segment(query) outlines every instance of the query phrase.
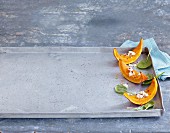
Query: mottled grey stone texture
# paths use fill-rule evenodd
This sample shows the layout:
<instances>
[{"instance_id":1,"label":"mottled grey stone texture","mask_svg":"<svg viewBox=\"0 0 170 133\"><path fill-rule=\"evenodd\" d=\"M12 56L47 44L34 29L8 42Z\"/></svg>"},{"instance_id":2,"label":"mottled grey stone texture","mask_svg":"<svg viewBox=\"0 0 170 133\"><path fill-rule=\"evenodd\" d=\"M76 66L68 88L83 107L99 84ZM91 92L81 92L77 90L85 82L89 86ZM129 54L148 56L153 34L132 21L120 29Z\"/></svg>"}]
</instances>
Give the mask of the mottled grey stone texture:
<instances>
[{"instance_id":1,"label":"mottled grey stone texture","mask_svg":"<svg viewBox=\"0 0 170 133\"><path fill-rule=\"evenodd\" d=\"M114 0L106 0L108 1L100 0L0 0L0 46L18 46L20 47L31 46L35 47L40 46L88 46L92 47L101 46L120 46L121 43L128 39L135 41L139 41L140 37L147 38L153 37L156 41L160 49L170 54L170 0L128 0L124 1ZM56 131L61 132L126 132L170 132L170 81L168 80L160 83L163 91L164 103L166 111L162 117L158 118L147 118L99 119L0 119L0 130L4 132L21 131L31 132L35 131L44 132Z\"/></svg>"}]
</instances>

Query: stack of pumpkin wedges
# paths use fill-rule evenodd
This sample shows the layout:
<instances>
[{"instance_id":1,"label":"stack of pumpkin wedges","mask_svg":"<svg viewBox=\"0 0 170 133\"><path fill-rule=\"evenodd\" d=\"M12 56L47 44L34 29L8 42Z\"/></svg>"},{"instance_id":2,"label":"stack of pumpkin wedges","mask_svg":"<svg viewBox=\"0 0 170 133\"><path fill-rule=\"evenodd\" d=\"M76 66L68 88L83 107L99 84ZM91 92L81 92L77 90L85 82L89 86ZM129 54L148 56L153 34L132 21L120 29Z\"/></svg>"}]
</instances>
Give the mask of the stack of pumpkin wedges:
<instances>
[{"instance_id":1,"label":"stack of pumpkin wedges","mask_svg":"<svg viewBox=\"0 0 170 133\"><path fill-rule=\"evenodd\" d=\"M129 68L128 64L135 62L138 59L142 52L143 44L143 39L141 39L138 45L131 51L135 53L136 54L130 57L126 54L119 54L116 48L114 48L113 53L115 57L118 61L119 67L122 74L124 78L125 78L131 82L134 83L139 84L146 80L147 80L147 76L144 73L140 72L135 71L137 70L132 70L133 74L132 76L129 76ZM158 86L156 78L154 77L150 85L144 92L148 94L148 96L147 97L139 98L134 93L133 95L126 92L123 94L127 99L133 103L138 105L142 105L152 100L156 94L157 92L157 88Z\"/></svg>"}]
</instances>

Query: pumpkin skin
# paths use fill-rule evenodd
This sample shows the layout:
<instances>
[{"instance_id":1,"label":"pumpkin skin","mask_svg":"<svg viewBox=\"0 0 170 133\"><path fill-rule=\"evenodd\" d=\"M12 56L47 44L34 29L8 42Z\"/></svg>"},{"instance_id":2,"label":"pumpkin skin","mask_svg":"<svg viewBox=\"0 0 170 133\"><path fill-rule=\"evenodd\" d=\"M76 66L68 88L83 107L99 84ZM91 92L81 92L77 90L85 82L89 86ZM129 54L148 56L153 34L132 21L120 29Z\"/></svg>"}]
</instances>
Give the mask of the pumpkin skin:
<instances>
[{"instance_id":1,"label":"pumpkin skin","mask_svg":"<svg viewBox=\"0 0 170 133\"><path fill-rule=\"evenodd\" d=\"M142 72L138 72L135 70L133 70L134 75L130 76L129 75L129 69L128 71L129 66L124 63L125 62L120 59L119 62L119 67L122 74L126 79L134 83L137 83L138 84L148 79L148 77L144 74Z\"/></svg>"},{"instance_id":2,"label":"pumpkin skin","mask_svg":"<svg viewBox=\"0 0 170 133\"><path fill-rule=\"evenodd\" d=\"M150 85L145 91L147 94L148 92L148 96L146 97L141 98L137 98L136 95L129 95L128 93L124 93L124 95L127 99L133 103L138 105L142 105L145 104L153 99L157 92L157 88L158 86L156 78L154 77Z\"/></svg>"},{"instance_id":3,"label":"pumpkin skin","mask_svg":"<svg viewBox=\"0 0 170 133\"><path fill-rule=\"evenodd\" d=\"M119 61L119 59L123 60L126 64L129 64L134 62L138 59L141 54L143 46L143 39L141 39L138 45L137 44L137 48L136 46L132 51L135 52L135 55L134 55L130 57L127 55L121 54L120 55L115 47L113 50L113 54L118 61Z\"/></svg>"}]
</instances>

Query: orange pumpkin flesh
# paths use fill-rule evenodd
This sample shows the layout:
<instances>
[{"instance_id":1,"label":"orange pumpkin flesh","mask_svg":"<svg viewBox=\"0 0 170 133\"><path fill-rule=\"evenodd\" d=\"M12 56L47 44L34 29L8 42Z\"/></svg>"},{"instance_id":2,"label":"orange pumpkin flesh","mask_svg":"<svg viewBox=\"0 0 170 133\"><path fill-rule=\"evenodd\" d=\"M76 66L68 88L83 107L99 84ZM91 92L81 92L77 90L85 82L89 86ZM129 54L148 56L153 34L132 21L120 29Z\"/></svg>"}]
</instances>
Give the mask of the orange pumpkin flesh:
<instances>
[{"instance_id":1,"label":"orange pumpkin flesh","mask_svg":"<svg viewBox=\"0 0 170 133\"><path fill-rule=\"evenodd\" d=\"M127 64L129 64L135 62L139 57L142 51L143 45L143 39L141 39L137 47L136 47L131 51L135 52L135 55L131 56L131 57L127 55L123 54L119 54L116 48L114 48L113 53L117 60L121 59L122 60Z\"/></svg>"},{"instance_id":2,"label":"orange pumpkin flesh","mask_svg":"<svg viewBox=\"0 0 170 133\"><path fill-rule=\"evenodd\" d=\"M128 66L123 62L125 61L119 60L119 67L122 74L126 79L134 83L138 83L138 84L148 79L146 75L141 72L137 72L136 70L133 70L134 75L130 76L129 75L129 69L128 71L129 67L130 66Z\"/></svg>"},{"instance_id":3,"label":"orange pumpkin flesh","mask_svg":"<svg viewBox=\"0 0 170 133\"><path fill-rule=\"evenodd\" d=\"M133 103L138 105L142 105L145 104L153 99L157 92L157 88L158 86L156 78L154 78L151 83L149 87L143 92L148 93L148 96L146 97L141 98L137 98L136 95L129 95L128 93L124 93L124 95L127 99Z\"/></svg>"}]
</instances>

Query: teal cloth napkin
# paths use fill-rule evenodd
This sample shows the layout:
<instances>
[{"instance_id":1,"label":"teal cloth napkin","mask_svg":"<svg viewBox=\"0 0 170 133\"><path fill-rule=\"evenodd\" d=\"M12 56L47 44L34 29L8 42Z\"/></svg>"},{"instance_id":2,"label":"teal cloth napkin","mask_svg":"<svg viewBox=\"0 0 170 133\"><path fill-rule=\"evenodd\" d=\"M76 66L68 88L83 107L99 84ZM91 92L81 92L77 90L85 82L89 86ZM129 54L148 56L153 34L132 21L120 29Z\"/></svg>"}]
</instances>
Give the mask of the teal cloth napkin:
<instances>
[{"instance_id":1,"label":"teal cloth napkin","mask_svg":"<svg viewBox=\"0 0 170 133\"><path fill-rule=\"evenodd\" d=\"M161 76L158 78L164 80L169 77L170 77L170 57L167 53L160 51L156 43L153 38L148 39L144 40L144 46L142 47L147 47L150 51L151 49L150 56L151 56L153 65L155 69L156 74L161 74L159 73L166 72ZM137 46L139 42L134 42L132 41L128 40L124 42L120 47L133 47Z\"/></svg>"}]
</instances>

